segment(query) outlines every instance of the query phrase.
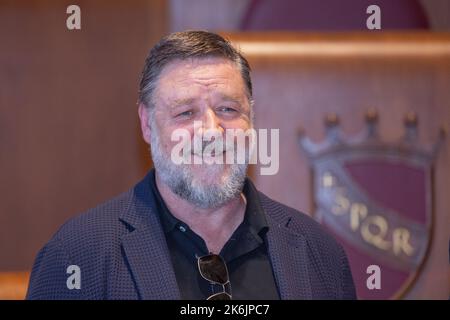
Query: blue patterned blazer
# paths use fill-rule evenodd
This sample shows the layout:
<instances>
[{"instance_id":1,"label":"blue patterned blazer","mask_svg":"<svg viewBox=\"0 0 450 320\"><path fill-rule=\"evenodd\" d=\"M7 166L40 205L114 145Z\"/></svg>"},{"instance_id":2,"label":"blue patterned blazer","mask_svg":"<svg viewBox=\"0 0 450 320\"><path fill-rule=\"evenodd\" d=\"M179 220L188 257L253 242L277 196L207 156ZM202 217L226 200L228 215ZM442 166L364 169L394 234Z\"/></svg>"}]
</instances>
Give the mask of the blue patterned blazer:
<instances>
[{"instance_id":1,"label":"blue patterned blazer","mask_svg":"<svg viewBox=\"0 0 450 320\"><path fill-rule=\"evenodd\" d=\"M149 195L149 174L133 188L117 197L65 223L49 242L42 248L38 254L33 267L26 299L180 299L180 294L165 238L154 203ZM307 215L272 200L259 192L260 202L266 213L269 229L266 235L269 255L281 299L356 299L353 281L346 256L342 248L335 240L322 230L321 226ZM77 265L80 269L80 289L68 289L67 280L69 276L66 269L71 265Z\"/></svg>"}]
</instances>

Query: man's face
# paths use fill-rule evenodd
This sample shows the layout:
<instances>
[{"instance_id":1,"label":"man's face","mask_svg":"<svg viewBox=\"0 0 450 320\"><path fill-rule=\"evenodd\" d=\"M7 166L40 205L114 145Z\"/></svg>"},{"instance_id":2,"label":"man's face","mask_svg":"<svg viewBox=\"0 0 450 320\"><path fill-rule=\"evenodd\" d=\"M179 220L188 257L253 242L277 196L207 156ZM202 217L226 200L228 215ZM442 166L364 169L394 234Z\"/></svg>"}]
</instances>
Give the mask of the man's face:
<instances>
[{"instance_id":1,"label":"man's face","mask_svg":"<svg viewBox=\"0 0 450 320\"><path fill-rule=\"evenodd\" d=\"M144 133L144 139L151 144L153 157L157 174L166 175L165 180L172 179L172 181L164 181L174 188L187 188L179 186L181 178L172 175L184 176L184 184L190 184L193 192L199 191L220 193L220 188L236 188L245 178L246 165L228 164L188 164L176 165L169 162L172 149L178 142L171 139L172 133L179 128L188 131L191 141L207 132L224 137L226 129L239 129L246 130L252 128L251 117L251 107L249 102L245 85L237 65L227 59L215 57L198 59L177 60L170 63L162 70L154 92L154 106L153 119L145 110L140 110L141 123ZM215 203L204 203L203 207L212 206ZM201 122L201 126L194 127L194 122ZM229 195L238 191L226 190ZM201 157L201 155L193 154L192 157ZM179 190L172 190L176 193L183 192Z\"/></svg>"}]
</instances>

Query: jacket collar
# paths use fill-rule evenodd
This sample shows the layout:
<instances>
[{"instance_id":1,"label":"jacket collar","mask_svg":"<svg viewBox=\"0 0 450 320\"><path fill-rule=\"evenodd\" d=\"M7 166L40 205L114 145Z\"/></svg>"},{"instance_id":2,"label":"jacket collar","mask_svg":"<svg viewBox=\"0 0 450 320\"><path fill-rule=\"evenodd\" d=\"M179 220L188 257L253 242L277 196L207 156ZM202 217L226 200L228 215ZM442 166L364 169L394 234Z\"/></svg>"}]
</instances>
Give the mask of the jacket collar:
<instances>
[{"instance_id":1,"label":"jacket collar","mask_svg":"<svg viewBox=\"0 0 450 320\"><path fill-rule=\"evenodd\" d=\"M162 228L156 211L155 204L150 195L149 181L151 172L131 190L131 198L129 204L128 209L120 215L120 220L126 224L130 232L124 235L121 240L124 252L138 289L140 298L153 300L154 299L173 300L180 299L180 294L172 264L170 254Z\"/></svg>"},{"instance_id":2,"label":"jacket collar","mask_svg":"<svg viewBox=\"0 0 450 320\"><path fill-rule=\"evenodd\" d=\"M307 241L303 235L294 233L288 226L290 220L290 216L283 222L279 223L269 215L268 219L269 229L266 235L268 251L272 265L276 282L279 290L280 298L284 300L301 299L313 299L307 260L308 255L307 248Z\"/></svg>"}]
</instances>

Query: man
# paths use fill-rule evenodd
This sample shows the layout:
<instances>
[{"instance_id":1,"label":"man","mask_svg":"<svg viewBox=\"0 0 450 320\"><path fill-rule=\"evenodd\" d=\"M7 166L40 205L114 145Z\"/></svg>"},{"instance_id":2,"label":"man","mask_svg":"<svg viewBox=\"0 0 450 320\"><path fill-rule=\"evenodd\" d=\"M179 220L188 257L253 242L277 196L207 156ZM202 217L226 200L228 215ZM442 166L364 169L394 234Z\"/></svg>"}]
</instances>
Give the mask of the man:
<instances>
[{"instance_id":1,"label":"man","mask_svg":"<svg viewBox=\"0 0 450 320\"><path fill-rule=\"evenodd\" d=\"M356 297L349 266L343 249L309 217L277 202L257 191L246 175L249 152L244 163L212 162L210 158L223 159L232 151L229 143L223 144L225 133L233 129L245 131L252 128L252 87L248 62L231 44L217 34L201 31L188 31L170 35L159 42L151 51L146 61L140 86L139 113L143 137L150 145L155 168L131 190L66 223L38 254L32 273L27 298L35 299L351 299ZM178 142L174 137L174 132L184 132L193 143L194 147L183 146L184 163L176 163L174 149ZM214 133L220 148L209 154L204 152L208 146L203 139L207 133Z\"/></svg>"}]
</instances>

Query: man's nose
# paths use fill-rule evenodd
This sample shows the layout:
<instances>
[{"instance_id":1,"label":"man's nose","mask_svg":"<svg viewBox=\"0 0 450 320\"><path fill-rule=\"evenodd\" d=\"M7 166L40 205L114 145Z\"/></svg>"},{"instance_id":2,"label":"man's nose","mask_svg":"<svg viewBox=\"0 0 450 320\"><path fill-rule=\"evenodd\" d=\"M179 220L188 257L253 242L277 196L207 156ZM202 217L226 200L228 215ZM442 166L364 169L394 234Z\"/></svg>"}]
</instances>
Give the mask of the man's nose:
<instances>
[{"instance_id":1,"label":"man's nose","mask_svg":"<svg viewBox=\"0 0 450 320\"><path fill-rule=\"evenodd\" d=\"M198 133L203 134L207 131L216 131L216 130L221 132L224 130L221 126L220 120L212 109L207 109L204 114L203 117L202 122L202 126L199 128L200 132Z\"/></svg>"}]
</instances>

